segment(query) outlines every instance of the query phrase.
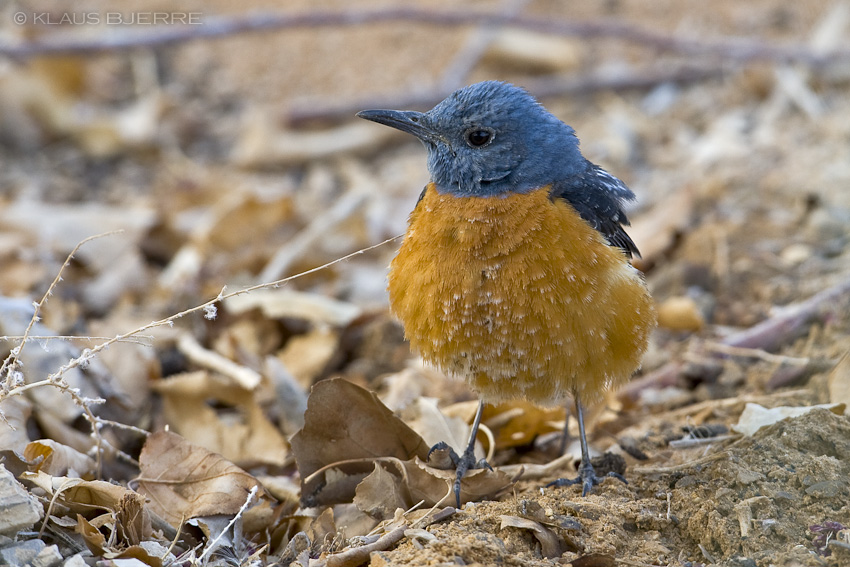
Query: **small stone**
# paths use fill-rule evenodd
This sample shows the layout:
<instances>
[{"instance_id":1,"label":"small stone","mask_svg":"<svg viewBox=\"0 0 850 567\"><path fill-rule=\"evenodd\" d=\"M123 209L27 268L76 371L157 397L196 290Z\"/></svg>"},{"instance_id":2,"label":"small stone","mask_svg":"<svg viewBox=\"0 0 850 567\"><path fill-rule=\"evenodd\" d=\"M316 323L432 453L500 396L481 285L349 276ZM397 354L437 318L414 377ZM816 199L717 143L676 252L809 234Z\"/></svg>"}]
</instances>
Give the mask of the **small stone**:
<instances>
[{"instance_id":1,"label":"small stone","mask_svg":"<svg viewBox=\"0 0 850 567\"><path fill-rule=\"evenodd\" d=\"M88 564L83 557L83 555L78 553L67 559L62 567L89 567Z\"/></svg>"},{"instance_id":2,"label":"small stone","mask_svg":"<svg viewBox=\"0 0 850 567\"><path fill-rule=\"evenodd\" d=\"M757 563L753 559L736 555L729 559L727 564L731 567L757 567Z\"/></svg>"},{"instance_id":3,"label":"small stone","mask_svg":"<svg viewBox=\"0 0 850 567\"><path fill-rule=\"evenodd\" d=\"M63 559L57 545L51 545L41 550L32 561L32 567L53 567L59 565Z\"/></svg>"},{"instance_id":4,"label":"small stone","mask_svg":"<svg viewBox=\"0 0 850 567\"><path fill-rule=\"evenodd\" d=\"M10 546L0 549L0 564L15 567L22 567L31 564L38 555L46 546L44 542L37 539L18 542Z\"/></svg>"},{"instance_id":5,"label":"small stone","mask_svg":"<svg viewBox=\"0 0 850 567\"><path fill-rule=\"evenodd\" d=\"M820 498L833 498L839 496L846 487L846 483L838 480L831 480L814 483L805 490L806 494L812 496Z\"/></svg>"},{"instance_id":6,"label":"small stone","mask_svg":"<svg viewBox=\"0 0 850 567\"><path fill-rule=\"evenodd\" d=\"M41 505L14 477L4 466L0 463L0 534L12 536L21 531L31 529L34 524L40 520L43 514L43 509Z\"/></svg>"},{"instance_id":7,"label":"small stone","mask_svg":"<svg viewBox=\"0 0 850 567\"><path fill-rule=\"evenodd\" d=\"M780 259L783 264L788 267L798 265L812 256L812 249L808 245L802 244L793 244L783 249L780 255Z\"/></svg>"},{"instance_id":8,"label":"small stone","mask_svg":"<svg viewBox=\"0 0 850 567\"><path fill-rule=\"evenodd\" d=\"M695 301L689 297L680 296L668 298L658 308L658 326L677 331L695 332L700 330L704 326L705 321Z\"/></svg>"},{"instance_id":9,"label":"small stone","mask_svg":"<svg viewBox=\"0 0 850 567\"><path fill-rule=\"evenodd\" d=\"M744 485L752 483L758 481L765 480L765 475L754 471L746 470L739 470L737 477L737 482Z\"/></svg>"}]
</instances>

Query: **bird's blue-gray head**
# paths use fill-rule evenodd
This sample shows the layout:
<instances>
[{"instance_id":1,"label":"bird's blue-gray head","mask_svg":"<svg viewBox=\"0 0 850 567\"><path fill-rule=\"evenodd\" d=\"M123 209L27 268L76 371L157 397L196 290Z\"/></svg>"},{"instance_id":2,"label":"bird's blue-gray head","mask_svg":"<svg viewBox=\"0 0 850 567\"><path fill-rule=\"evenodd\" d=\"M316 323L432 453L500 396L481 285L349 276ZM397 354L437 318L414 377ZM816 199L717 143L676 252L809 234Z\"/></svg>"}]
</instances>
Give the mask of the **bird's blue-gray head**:
<instances>
[{"instance_id":1,"label":"bird's blue-gray head","mask_svg":"<svg viewBox=\"0 0 850 567\"><path fill-rule=\"evenodd\" d=\"M438 190L462 196L488 196L503 195L509 192L527 192L569 178L586 170L588 164L579 151L579 142L573 129L553 116L526 91L508 83L489 81L471 85L454 92L428 112L385 110L368 110L358 113L359 117L390 126L417 136L428 149L428 168Z\"/></svg>"}]
</instances>

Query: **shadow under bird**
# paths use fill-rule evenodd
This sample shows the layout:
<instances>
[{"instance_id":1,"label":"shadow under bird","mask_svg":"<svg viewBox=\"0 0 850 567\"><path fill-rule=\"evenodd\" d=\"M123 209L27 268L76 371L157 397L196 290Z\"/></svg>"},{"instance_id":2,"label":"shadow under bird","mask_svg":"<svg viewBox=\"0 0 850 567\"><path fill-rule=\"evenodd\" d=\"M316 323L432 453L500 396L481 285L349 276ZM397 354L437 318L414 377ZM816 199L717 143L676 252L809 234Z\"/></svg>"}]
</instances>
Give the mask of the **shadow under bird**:
<instances>
[{"instance_id":1,"label":"shadow under bird","mask_svg":"<svg viewBox=\"0 0 850 567\"><path fill-rule=\"evenodd\" d=\"M468 470L477 466L473 449L484 404L519 398L548 407L574 398L580 435L582 459L577 479L557 481L558 485L581 484L583 496L601 481L591 465L584 423L584 407L599 401L606 390L625 383L638 367L656 318L653 303L641 275L628 260L639 251L623 228L629 224L622 205L635 197L625 184L582 156L574 130L546 110L527 91L507 83L487 81L459 89L429 111L364 110L357 116L413 134L423 142L428 152L427 164L431 177L409 219L409 228L387 276L391 309L402 322L411 345L426 360L451 375L463 378L481 397L467 448L456 461L457 477L454 488L458 508L461 504L461 480Z\"/></svg>"}]
</instances>

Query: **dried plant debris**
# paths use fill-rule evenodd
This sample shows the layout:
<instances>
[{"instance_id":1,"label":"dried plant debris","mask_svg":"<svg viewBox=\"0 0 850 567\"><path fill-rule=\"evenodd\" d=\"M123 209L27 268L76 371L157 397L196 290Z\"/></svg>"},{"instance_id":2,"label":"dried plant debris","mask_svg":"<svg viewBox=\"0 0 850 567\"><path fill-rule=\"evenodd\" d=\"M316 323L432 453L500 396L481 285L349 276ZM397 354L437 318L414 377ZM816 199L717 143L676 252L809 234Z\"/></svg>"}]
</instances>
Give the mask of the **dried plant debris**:
<instances>
[{"instance_id":1,"label":"dried plant debris","mask_svg":"<svg viewBox=\"0 0 850 567\"><path fill-rule=\"evenodd\" d=\"M118 41L101 25L42 22L64 12L21 9L28 22L0 18L7 63L0 68L0 560L13 565L298 565L578 565L839 566L850 564L847 410L850 399L850 167L846 153L849 124L846 4L791 3L774 0L659 6L641 2L575 3L567 19L560 3L481 3L483 16L418 0L405 5L316 12L313 1L293 0L276 16L260 0L247 0L233 9L205 6L199 26L125 25ZM487 407L474 451L494 468L471 470L462 481L462 508L450 507L455 473L448 450L428 452L438 442L463 450L477 403L475 393L415 358L386 306L386 270L427 177L421 145L352 119L364 108L425 108L462 84L499 78L527 87L578 132L586 156L626 181L639 198L627 210L642 269L662 316L639 374L587 414L592 455L624 473L629 485L607 480L582 499L578 487L546 488L555 478L575 476L577 423L561 402L540 409L521 400ZM90 0L85 13L103 16L115 8L105 0Z\"/></svg>"},{"instance_id":2,"label":"dried plant debris","mask_svg":"<svg viewBox=\"0 0 850 567\"><path fill-rule=\"evenodd\" d=\"M430 447L408 426L388 410L374 394L344 380L332 379L315 384L309 398L304 428L292 438L292 448L302 479L302 501L307 507L354 501L365 513L378 516L390 515L398 507L406 508L418 503L428 506L447 503L455 476L454 471L437 469L426 464ZM467 501L494 495L510 485L510 479L506 474L479 468L467 475L462 484L462 500Z\"/></svg>"}]
</instances>

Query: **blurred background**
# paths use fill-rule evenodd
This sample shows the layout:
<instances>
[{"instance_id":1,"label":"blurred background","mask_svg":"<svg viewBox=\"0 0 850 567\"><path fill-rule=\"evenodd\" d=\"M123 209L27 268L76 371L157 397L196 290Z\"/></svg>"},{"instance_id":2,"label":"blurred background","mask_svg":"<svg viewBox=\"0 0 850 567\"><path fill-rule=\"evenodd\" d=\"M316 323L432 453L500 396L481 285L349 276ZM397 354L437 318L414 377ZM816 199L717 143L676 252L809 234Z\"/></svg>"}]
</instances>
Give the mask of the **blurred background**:
<instances>
[{"instance_id":1,"label":"blurred background","mask_svg":"<svg viewBox=\"0 0 850 567\"><path fill-rule=\"evenodd\" d=\"M817 278L843 250L850 195L847 33L848 7L842 2L716 2L710 7L681 2L554 2L532 0L404 3L407 13L388 20L345 25L327 14L358 11L375 21L402 6L385 2L292 2L186 2L127 2L117 8L112 2L3 2L0 30L6 52L0 71L0 216L0 290L17 298L42 291L67 253L83 237L121 227L127 232L87 245L73 268L88 272L83 280L64 286L64 298L86 315L103 316L120 303L144 312L161 313L214 295L223 286L275 280L400 234L427 175L419 142L352 118L357 109L369 107L428 108L456 88L483 79L502 79L525 86L579 133L586 156L625 180L637 194L635 236L660 299L696 285L711 293L721 284L726 292L712 312L718 323L740 325L759 318L768 298L783 303L823 286ZM385 304L383 271L397 242L292 284L371 308ZM518 25L458 25L476 13L520 18ZM287 15L312 14L311 21L285 22ZM211 30L240 25L231 32L204 38ZM428 11L443 13L442 24L426 17ZM184 34L168 44L158 36ZM136 47L110 48L110 43L128 42ZM837 50L846 57L824 57Z\"/></svg>"}]
</instances>

